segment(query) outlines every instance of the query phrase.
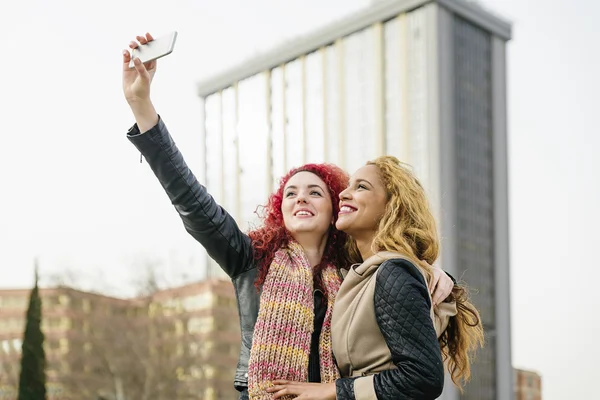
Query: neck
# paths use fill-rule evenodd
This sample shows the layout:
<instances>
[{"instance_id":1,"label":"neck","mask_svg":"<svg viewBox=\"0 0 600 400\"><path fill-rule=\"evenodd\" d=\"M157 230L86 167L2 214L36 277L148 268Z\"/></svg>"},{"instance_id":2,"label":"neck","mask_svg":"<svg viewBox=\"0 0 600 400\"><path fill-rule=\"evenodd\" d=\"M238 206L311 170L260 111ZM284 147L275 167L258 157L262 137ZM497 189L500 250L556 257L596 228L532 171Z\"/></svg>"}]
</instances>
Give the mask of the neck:
<instances>
[{"instance_id":1,"label":"neck","mask_svg":"<svg viewBox=\"0 0 600 400\"><path fill-rule=\"evenodd\" d=\"M309 263L311 267L318 265L321 261L324 253L327 240L327 235L323 235L323 237L315 239L315 234L309 233L305 235L299 235L294 238L302 247Z\"/></svg>"},{"instance_id":2,"label":"neck","mask_svg":"<svg viewBox=\"0 0 600 400\"><path fill-rule=\"evenodd\" d=\"M355 237L356 243L363 262L373 255L375 254L372 249L373 247L374 234L370 234L368 235Z\"/></svg>"}]
</instances>

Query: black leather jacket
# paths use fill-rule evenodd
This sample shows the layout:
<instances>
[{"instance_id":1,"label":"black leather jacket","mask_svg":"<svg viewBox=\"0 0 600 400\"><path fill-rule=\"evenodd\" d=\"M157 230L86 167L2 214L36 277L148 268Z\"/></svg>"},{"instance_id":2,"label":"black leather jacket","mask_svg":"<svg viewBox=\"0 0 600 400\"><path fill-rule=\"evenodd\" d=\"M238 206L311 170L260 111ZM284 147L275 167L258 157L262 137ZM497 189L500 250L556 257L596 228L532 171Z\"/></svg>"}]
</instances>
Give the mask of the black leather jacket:
<instances>
[{"instance_id":1,"label":"black leather jacket","mask_svg":"<svg viewBox=\"0 0 600 400\"><path fill-rule=\"evenodd\" d=\"M162 120L149 131L141 134L136 124L129 130L128 137L145 158L164 189L181 218L186 229L197 241L201 243L208 253L230 277L234 286L237 299L241 330L241 348L234 383L237 389L241 390L247 387L248 365L254 328L258 314L260 296L254 284L257 277L257 266L254 259L251 239L241 231L233 218L220 206L215 201L203 185L199 183L188 167ZM326 303L318 300L323 296L315 290L315 324L309 361L309 379L313 382L320 382L319 368L318 339L325 311Z\"/></svg>"},{"instance_id":2,"label":"black leather jacket","mask_svg":"<svg viewBox=\"0 0 600 400\"><path fill-rule=\"evenodd\" d=\"M204 186L199 183L188 167L162 120L159 120L158 125L141 135L136 124L128 131L128 137L145 158L179 214L187 231L205 248L210 257L214 259L231 278L237 298L242 338L241 349L234 382L237 387L246 387L248 366L252 337L259 307L259 294L254 285L257 272L250 238L240 230L234 219L221 207L216 203Z\"/></svg>"},{"instance_id":3,"label":"black leather jacket","mask_svg":"<svg viewBox=\"0 0 600 400\"><path fill-rule=\"evenodd\" d=\"M421 273L408 261L399 259L386 261L380 266L377 274L373 301L376 320L386 344L390 350L393 362L397 368L378 373L373 376L373 385L378 400L433 400L441 395L444 384L444 368L436 333L430 317L430 303L427 286ZM344 377L336 381L337 400L355 400L354 385L355 377ZM353 360L360 364L360 357Z\"/></svg>"}]
</instances>

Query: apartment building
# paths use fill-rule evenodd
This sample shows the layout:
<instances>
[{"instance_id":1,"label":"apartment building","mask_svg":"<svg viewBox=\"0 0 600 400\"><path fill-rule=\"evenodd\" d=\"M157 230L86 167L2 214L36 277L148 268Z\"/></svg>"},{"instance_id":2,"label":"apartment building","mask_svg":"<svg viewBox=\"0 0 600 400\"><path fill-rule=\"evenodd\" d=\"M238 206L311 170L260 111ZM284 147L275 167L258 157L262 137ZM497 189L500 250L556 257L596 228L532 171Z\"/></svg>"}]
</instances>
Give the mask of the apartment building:
<instances>
[{"instance_id":1,"label":"apartment building","mask_svg":"<svg viewBox=\"0 0 600 400\"><path fill-rule=\"evenodd\" d=\"M515 392L515 400L542 400L542 381L541 377L537 372L528 370L518 369L515 368L514 372Z\"/></svg>"},{"instance_id":2,"label":"apartment building","mask_svg":"<svg viewBox=\"0 0 600 400\"><path fill-rule=\"evenodd\" d=\"M45 346L47 361L47 388L49 400L65 399L98 398L117 400L135 399L145 389L161 399L197 399L216 400L233 398L236 393L232 383L240 344L240 335L235 296L231 283L226 281L212 280L156 292L149 297L122 299L95 294L64 287L39 289L43 305L42 328L45 335ZM0 290L0 399L16 399L21 347L30 289Z\"/></svg>"}]
</instances>

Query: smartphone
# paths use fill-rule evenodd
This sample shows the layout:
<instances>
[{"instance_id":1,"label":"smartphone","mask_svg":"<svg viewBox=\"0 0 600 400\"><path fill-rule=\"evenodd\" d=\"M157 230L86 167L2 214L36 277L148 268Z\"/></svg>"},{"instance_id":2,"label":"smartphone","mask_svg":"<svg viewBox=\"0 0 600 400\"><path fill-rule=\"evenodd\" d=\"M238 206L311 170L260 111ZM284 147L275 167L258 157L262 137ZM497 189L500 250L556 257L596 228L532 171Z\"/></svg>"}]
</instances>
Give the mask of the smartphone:
<instances>
[{"instance_id":1,"label":"smartphone","mask_svg":"<svg viewBox=\"0 0 600 400\"><path fill-rule=\"evenodd\" d=\"M140 45L136 48L132 50L132 57L128 67L134 68L133 58L137 57L144 63L161 58L169 54L173 51L178 32L174 31L166 35L160 37L144 45Z\"/></svg>"}]
</instances>

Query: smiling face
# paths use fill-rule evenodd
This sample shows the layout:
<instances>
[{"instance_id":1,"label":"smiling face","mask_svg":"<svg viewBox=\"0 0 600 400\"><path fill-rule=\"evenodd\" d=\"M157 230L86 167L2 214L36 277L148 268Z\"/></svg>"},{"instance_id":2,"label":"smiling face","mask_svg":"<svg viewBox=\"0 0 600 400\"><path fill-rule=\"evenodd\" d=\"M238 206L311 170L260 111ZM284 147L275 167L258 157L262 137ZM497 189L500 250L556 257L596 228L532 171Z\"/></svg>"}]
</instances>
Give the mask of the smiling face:
<instances>
[{"instance_id":1,"label":"smiling face","mask_svg":"<svg viewBox=\"0 0 600 400\"><path fill-rule=\"evenodd\" d=\"M332 222L332 200L326 185L323 180L313 173L305 171L301 171L292 176L285 185L281 207L285 226L295 239L297 234L308 233L314 233L317 235L326 235Z\"/></svg>"},{"instance_id":2,"label":"smiling face","mask_svg":"<svg viewBox=\"0 0 600 400\"><path fill-rule=\"evenodd\" d=\"M379 174L378 168L374 165L366 165L357 170L351 178L349 187L340 194L340 210L336 224L338 229L347 233L357 240L372 240L378 230L379 222L384 214L387 202L387 196L385 188Z\"/></svg>"}]
</instances>

